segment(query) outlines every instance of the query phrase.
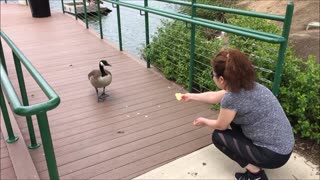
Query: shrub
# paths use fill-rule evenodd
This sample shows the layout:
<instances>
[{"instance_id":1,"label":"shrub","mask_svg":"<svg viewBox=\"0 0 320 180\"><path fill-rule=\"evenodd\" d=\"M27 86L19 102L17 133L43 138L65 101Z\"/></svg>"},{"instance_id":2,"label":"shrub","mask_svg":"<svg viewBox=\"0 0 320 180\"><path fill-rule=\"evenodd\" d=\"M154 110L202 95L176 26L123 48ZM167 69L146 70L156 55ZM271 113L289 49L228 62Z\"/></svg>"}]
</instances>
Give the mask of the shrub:
<instances>
[{"instance_id":1,"label":"shrub","mask_svg":"<svg viewBox=\"0 0 320 180\"><path fill-rule=\"evenodd\" d=\"M284 67L284 71L279 95L279 100L281 103L294 128L294 132L299 134L303 137L307 137L315 140L320 143L320 78L320 65L316 63L316 58L310 55L307 61L303 61L300 59L290 55L286 60Z\"/></svg>"}]
</instances>

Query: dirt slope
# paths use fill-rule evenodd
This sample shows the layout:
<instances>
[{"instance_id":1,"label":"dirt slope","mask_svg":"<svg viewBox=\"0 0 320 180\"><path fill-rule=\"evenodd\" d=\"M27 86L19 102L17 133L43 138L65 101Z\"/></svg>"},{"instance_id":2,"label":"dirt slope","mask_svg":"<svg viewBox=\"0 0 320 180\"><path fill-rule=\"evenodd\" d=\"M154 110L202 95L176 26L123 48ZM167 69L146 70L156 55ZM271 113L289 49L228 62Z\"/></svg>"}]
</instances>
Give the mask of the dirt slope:
<instances>
[{"instance_id":1,"label":"dirt slope","mask_svg":"<svg viewBox=\"0 0 320 180\"><path fill-rule=\"evenodd\" d=\"M320 28L310 28L307 32L306 30L307 24L311 22L320 22L320 11L319 13L320 5L320 0L292 0L294 3L294 12L291 29L290 35L290 39L294 46L298 57L305 59L310 55L313 55L317 57L317 60L320 64L320 56L319 54L320 48L319 44L320 40ZM284 15L285 13L287 3L291 1L287 0L244 0L239 4L247 6L251 10L258 12L262 12L272 14Z\"/></svg>"}]
</instances>

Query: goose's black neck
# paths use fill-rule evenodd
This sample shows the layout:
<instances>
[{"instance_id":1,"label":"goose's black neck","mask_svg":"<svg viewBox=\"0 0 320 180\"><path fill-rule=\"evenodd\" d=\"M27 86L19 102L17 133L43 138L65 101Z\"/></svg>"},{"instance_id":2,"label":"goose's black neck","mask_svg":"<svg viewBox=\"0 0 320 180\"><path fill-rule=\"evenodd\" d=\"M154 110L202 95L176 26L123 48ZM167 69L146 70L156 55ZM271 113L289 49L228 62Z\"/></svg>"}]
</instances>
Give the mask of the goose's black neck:
<instances>
[{"instance_id":1,"label":"goose's black neck","mask_svg":"<svg viewBox=\"0 0 320 180\"><path fill-rule=\"evenodd\" d=\"M102 77L107 75L107 73L105 71L104 66L100 64L99 66L101 73Z\"/></svg>"}]
</instances>

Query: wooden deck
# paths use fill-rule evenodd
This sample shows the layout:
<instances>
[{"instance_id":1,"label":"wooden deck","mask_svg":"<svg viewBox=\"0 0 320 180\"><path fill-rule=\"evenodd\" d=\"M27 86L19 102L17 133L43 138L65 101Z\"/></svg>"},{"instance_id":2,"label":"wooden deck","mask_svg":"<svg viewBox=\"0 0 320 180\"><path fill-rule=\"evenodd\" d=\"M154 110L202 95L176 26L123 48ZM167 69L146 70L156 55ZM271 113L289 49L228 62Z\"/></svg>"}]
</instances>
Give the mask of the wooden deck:
<instances>
[{"instance_id":1,"label":"wooden deck","mask_svg":"<svg viewBox=\"0 0 320 180\"><path fill-rule=\"evenodd\" d=\"M174 92L183 92L181 88L166 80L153 69L147 69L144 63L118 50L109 42L99 39L98 35L91 31L86 29L84 25L68 15L51 11L52 16L48 18L32 18L29 7L1 3L1 29L7 34L38 70L58 94L61 98L61 104L55 109L48 112L48 116L59 173L61 179L130 179L203 147L211 143L211 130L207 128L200 128L192 125L192 121L198 116L209 117L215 116L216 112L210 110L210 105L195 102L183 103L175 100ZM97 67L100 59L106 59L113 66L109 68L113 75L113 81L107 89L109 96L105 102L97 103L95 91L90 84L87 77L88 72ZM28 73L24 71L25 78L30 104L42 102L47 100L44 95ZM36 168L41 179L48 179L48 173L42 147L35 150L29 150ZM5 54L10 77L19 94L16 76L10 50L3 41L5 48ZM27 144L30 144L25 117L16 117L21 131ZM33 120L37 136L37 140L40 141L37 123ZM1 166L3 156L1 152ZM1 149L3 142L1 138Z\"/></svg>"}]
</instances>

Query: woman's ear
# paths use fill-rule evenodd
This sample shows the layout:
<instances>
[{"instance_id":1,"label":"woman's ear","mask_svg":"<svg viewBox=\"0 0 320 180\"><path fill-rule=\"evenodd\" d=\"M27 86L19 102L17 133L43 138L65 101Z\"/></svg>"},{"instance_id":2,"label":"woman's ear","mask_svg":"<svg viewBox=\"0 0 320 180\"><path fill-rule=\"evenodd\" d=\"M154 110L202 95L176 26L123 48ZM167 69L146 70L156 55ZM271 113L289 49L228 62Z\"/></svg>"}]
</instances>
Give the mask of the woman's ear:
<instances>
[{"instance_id":1,"label":"woman's ear","mask_svg":"<svg viewBox=\"0 0 320 180\"><path fill-rule=\"evenodd\" d=\"M218 79L221 84L225 83L224 82L224 80L223 76L220 76Z\"/></svg>"},{"instance_id":2,"label":"woman's ear","mask_svg":"<svg viewBox=\"0 0 320 180\"><path fill-rule=\"evenodd\" d=\"M222 87L222 89L227 90L227 84L223 76L220 76L218 80L220 84Z\"/></svg>"}]
</instances>

